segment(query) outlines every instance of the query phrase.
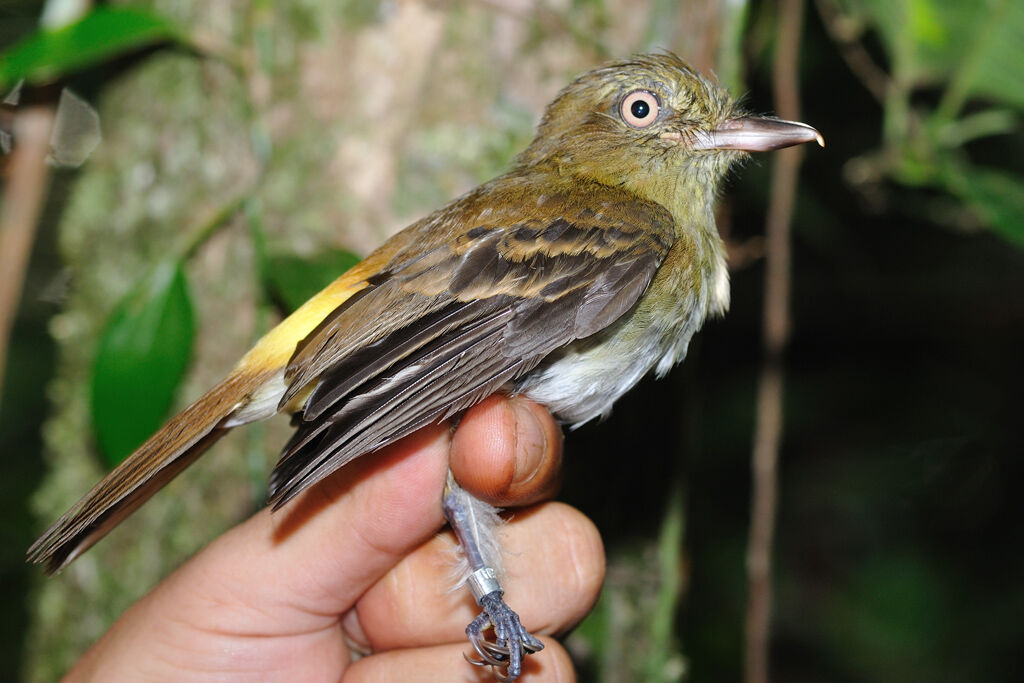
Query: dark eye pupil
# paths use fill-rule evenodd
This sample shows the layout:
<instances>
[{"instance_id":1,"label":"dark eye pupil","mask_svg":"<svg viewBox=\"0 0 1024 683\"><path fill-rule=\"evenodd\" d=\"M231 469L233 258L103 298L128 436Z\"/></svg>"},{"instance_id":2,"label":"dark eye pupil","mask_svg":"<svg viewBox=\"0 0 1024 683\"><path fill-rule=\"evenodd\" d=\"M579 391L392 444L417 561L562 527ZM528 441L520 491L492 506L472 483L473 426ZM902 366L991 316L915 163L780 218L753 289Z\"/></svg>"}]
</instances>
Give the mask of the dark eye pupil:
<instances>
[{"instance_id":1,"label":"dark eye pupil","mask_svg":"<svg viewBox=\"0 0 1024 683\"><path fill-rule=\"evenodd\" d=\"M650 114L650 107L648 103L642 100L637 100L631 104L631 114L638 119L644 119Z\"/></svg>"}]
</instances>

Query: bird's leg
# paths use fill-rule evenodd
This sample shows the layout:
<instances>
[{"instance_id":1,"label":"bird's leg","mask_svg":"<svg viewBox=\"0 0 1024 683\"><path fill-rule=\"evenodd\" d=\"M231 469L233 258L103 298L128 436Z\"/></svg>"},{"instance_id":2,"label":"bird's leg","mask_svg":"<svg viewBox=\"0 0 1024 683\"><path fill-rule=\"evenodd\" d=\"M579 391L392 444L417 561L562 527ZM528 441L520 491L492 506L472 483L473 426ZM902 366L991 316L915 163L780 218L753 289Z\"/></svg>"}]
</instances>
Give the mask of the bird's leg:
<instances>
[{"instance_id":1,"label":"bird's leg","mask_svg":"<svg viewBox=\"0 0 1024 683\"><path fill-rule=\"evenodd\" d=\"M466 628L467 636L479 656L479 660L468 659L472 664L493 666L497 677L503 681L513 681L520 675L523 656L542 650L543 644L523 627L517 614L505 604L498 574L500 567L500 551L495 536L496 512L494 508L474 498L459 486L449 472L443 500L444 514L455 533L467 561L469 574L467 582L482 612ZM490 627L494 633L494 641L486 639L484 633Z\"/></svg>"}]
</instances>

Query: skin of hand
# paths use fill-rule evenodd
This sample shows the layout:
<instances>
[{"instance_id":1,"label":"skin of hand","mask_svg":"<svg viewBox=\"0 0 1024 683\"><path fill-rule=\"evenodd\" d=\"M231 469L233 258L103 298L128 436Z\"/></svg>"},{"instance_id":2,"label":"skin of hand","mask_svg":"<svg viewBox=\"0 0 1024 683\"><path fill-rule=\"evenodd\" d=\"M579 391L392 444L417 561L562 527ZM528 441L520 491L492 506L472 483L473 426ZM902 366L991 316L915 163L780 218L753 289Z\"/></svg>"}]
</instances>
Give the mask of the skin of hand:
<instances>
[{"instance_id":1,"label":"skin of hand","mask_svg":"<svg viewBox=\"0 0 1024 683\"><path fill-rule=\"evenodd\" d=\"M447 424L425 428L381 451L376 457L361 459L306 492L292 505L274 514L265 509L217 539L130 608L79 661L67 677L68 681L109 680L468 681L491 680L490 669L470 666L459 654L467 650L464 627L478 610L464 590L448 591L457 549L451 533L437 534L445 523L438 503L449 464L461 483L477 497L497 505L532 505L514 512L502 533L506 542L506 586L527 628L539 634L547 647L525 664L525 680L568 681L575 677L566 651L552 638L571 629L594 604L604 576L604 552L597 530L585 516L564 504L543 501L557 490L562 450L561 431L545 409L525 399L494 396L468 411L454 431ZM371 654L352 660L357 650Z\"/></svg>"}]
</instances>

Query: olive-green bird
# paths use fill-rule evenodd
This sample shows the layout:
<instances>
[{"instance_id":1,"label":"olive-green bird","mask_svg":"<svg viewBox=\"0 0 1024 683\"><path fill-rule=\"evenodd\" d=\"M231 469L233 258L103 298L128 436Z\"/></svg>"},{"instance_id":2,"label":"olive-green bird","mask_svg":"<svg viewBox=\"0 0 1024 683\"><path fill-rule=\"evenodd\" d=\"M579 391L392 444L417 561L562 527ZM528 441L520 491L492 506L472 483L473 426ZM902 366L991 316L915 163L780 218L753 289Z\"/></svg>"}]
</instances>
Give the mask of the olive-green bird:
<instances>
[{"instance_id":1,"label":"olive-green bird","mask_svg":"<svg viewBox=\"0 0 1024 683\"><path fill-rule=\"evenodd\" d=\"M652 370L660 376L684 358L690 340L708 315L723 314L730 300L724 246L716 230L713 208L720 181L731 165L751 151L767 151L823 139L816 130L804 124L744 114L726 92L671 54L652 54L612 63L578 77L550 104L531 143L506 174L482 185L400 232L271 330L220 383L166 424L50 528L30 549L29 558L55 572L87 549L195 459L228 429L285 411L296 414L297 428L271 475L269 501L277 508L357 457L370 454L424 426L452 418L493 393L522 394L548 407L561 421L577 424L608 414L615 400ZM520 675L522 656L542 648L503 601L499 580L500 554L485 503L471 499L450 476L442 504L469 560L468 582L482 611L466 631L481 660L509 680Z\"/></svg>"}]
</instances>

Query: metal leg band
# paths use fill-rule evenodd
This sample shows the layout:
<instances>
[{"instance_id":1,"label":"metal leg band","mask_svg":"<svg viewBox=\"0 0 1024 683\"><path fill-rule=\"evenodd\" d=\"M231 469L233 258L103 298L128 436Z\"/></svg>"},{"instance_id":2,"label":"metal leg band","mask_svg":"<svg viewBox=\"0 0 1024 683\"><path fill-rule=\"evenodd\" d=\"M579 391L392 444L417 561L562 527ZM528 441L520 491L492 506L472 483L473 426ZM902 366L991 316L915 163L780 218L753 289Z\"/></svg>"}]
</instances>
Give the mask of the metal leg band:
<instances>
[{"instance_id":1,"label":"metal leg band","mask_svg":"<svg viewBox=\"0 0 1024 683\"><path fill-rule=\"evenodd\" d=\"M481 599L487 595L496 592L502 594L502 590L494 569L488 566L485 566L472 572L468 577L467 582L477 603L481 605Z\"/></svg>"}]
</instances>

